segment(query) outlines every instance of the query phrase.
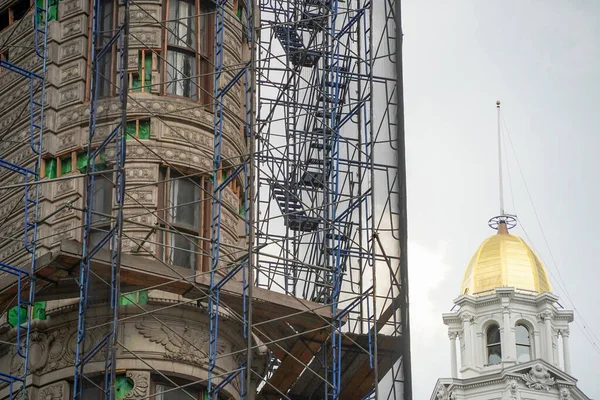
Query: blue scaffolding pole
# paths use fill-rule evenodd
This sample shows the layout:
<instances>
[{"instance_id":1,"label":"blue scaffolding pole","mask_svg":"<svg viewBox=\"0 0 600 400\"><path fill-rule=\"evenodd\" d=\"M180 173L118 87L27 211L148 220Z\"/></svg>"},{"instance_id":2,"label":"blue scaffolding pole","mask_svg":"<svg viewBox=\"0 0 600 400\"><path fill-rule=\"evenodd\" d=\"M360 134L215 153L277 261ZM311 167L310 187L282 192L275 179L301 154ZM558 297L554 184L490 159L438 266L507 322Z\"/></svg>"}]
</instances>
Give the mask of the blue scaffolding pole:
<instances>
[{"instance_id":1,"label":"blue scaffolding pole","mask_svg":"<svg viewBox=\"0 0 600 400\"><path fill-rule=\"evenodd\" d=\"M85 367L94 357L98 358L103 350L105 366L102 387L104 400L115 400L115 389L118 317L120 290L121 241L123 226L123 209L125 185L125 150L127 110L127 61L128 39L129 4L128 0L122 1L125 11L124 22L108 40L103 40L100 44L100 0L95 0L92 13L92 42L91 51L92 67L90 97L90 110L86 174L86 204L84 217L82 253L79 275L79 301L78 324L73 396L73 400L85 400L83 394L85 386L91 382L85 371ZM116 45L118 52L118 84L112 84L117 87L122 112L120 121L105 139L98 145L94 144L96 132L98 100L98 89L100 77L99 66L101 58L113 50ZM97 342L85 347L86 336L90 335L89 322L87 314L92 294L90 288L94 275L92 268L92 260L101 250L110 251L110 282L101 281L100 285L108 286L108 306L110 310L109 321L104 321L108 329ZM93 225L95 220L94 205L95 182L98 174L102 170L98 165L103 162L114 162L113 185L114 212L110 229L92 241ZM101 155L109 147L114 150L114 160L101 160ZM104 46L98 51L98 44Z\"/></svg>"},{"instance_id":2,"label":"blue scaffolding pole","mask_svg":"<svg viewBox=\"0 0 600 400\"><path fill-rule=\"evenodd\" d=\"M34 24L34 49L36 54L41 61L41 67L39 72L30 71L8 61L0 60L0 68L24 77L29 81L29 146L35 158L35 165L32 169L0 158L0 167L22 176L24 181L24 206L23 245L25 250L30 256L29 270L21 268L0 261L0 272L4 272L15 277L17 288L16 311L16 331L15 348L16 356L22 360L23 367L22 374L10 374L0 371L0 381L8 384L10 400L18 396L24 400L26 396L27 377L29 372L29 351L31 324L35 295L35 272L37 252L40 188L38 182L40 178L38 171L41 165L42 145L44 126L45 83L47 69L48 13L48 0L44 0L42 7L34 1L34 13L23 18L33 18Z\"/></svg>"},{"instance_id":3,"label":"blue scaffolding pole","mask_svg":"<svg viewBox=\"0 0 600 400\"><path fill-rule=\"evenodd\" d=\"M225 113L225 97L235 85L243 81L245 103L244 132L247 145L251 139L252 109L252 89L249 74L250 62L243 64L237 72L227 83L223 84L224 64L225 17L227 0L217 0L216 4L215 19L215 60L214 97L214 130L211 217L210 283L208 304L209 314L209 335L208 395L210 399L217 400L222 389L239 375L241 382L240 399L247 398L247 382L250 369L248 362L251 357L241 362L239 366L225 375L215 379L215 372L218 356L217 352L219 337L219 322L221 301L220 292L224 285L237 275L241 276L242 289L242 313L239 317L243 326L245 340L251 341L251 325L249 317L251 304L248 295L251 279L249 279L251 257L249 253L227 266L226 255L221 253L221 225L223 190L238 177L243 181L244 193L243 200L245 233L250 233L250 197L249 162L250 158L245 156L227 177L221 181L223 142L223 133ZM252 40L252 14L249 10L249 5L245 3L246 30L245 32L247 40Z\"/></svg>"}]
</instances>

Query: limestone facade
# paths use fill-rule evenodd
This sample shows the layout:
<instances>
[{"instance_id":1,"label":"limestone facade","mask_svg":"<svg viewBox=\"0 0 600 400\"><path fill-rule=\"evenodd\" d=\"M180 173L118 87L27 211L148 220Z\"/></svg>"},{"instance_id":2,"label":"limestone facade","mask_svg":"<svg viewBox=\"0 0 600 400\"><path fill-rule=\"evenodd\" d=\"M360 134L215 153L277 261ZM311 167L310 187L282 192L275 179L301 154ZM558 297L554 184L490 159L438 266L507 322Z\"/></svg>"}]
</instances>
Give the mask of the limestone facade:
<instances>
[{"instance_id":1,"label":"limestone facade","mask_svg":"<svg viewBox=\"0 0 600 400\"><path fill-rule=\"evenodd\" d=\"M166 48L164 17L166 0L141 0L130 6L131 24L127 67L129 74L138 71L142 53L151 48L158 66L153 72L151 90L130 93L127 109L128 121L148 121L149 137L127 140L125 217L123 253L137 256L142 267L145 259L158 259L167 263L165 237L160 228L163 215L165 188L161 186L167 168L204 179L204 189L210 190L209 176L213 168L214 113L211 101L200 101L166 93L164 63ZM70 158L74 161L86 151L90 108L90 0L63 0L58 3L57 19L48 23L48 55L43 147L45 163ZM124 321L119 325L119 339L125 348L142 357L148 364L124 351L119 354L118 365L136 384L126 399L147 398L154 391L161 374L175 378L178 382L199 381L206 378L208 346L208 317L201 308L184 305L169 307L179 296L154 290L147 306L159 320L164 321L181 336L170 343L161 338L161 326L151 318L134 316L134 306L123 306ZM76 292L47 303L47 319L33 321L30 355L29 399L67 399L71 395L77 315ZM56 251L64 240L82 241L82 224L86 193L84 175L73 165L70 171L61 174L60 179L41 185L40 218L60 210L39 226L38 257ZM0 158L34 169L35 158L29 147L29 83L14 74L0 70L0 132L9 132L7 139L0 141ZM22 190L0 189L0 219L3 223L0 241L0 261L18 266L28 266L28 256L22 245L23 227ZM248 152L244 136L245 100L243 78L233 86L226 96L223 129L223 169L233 168ZM243 195L243 176L239 176L223 193L221 242L231 250L221 251L223 264L239 256L235 246L247 247L240 208ZM226 16L222 85L226 85L249 56L242 19L235 18L237 3L229 1ZM14 23L0 31L0 44L10 39L11 47L6 56L13 63L36 72L40 70L40 61L33 51L33 18L29 13L18 23ZM100 98L97 108L97 127L94 144L99 143L120 122L121 108L117 96ZM240 325L225 319L218 348L221 355L245 349ZM21 367L14 356L14 347L0 345L0 370L15 372ZM14 341L15 329L8 324L6 314L0 316L0 340ZM233 356L220 357L217 368L221 373L232 369L242 361ZM23 183L22 177L0 169L0 186ZM239 382L235 380L226 386L225 391L231 398L239 397ZM199 236L209 237L210 216L203 215ZM105 151L106 168L110 170L114 149ZM204 82L213 80L212 67L204 72L211 78L198 81L202 91ZM106 308L99 304L95 309L100 322ZM196 269L207 271L206 260L196 262ZM0 12L16 2L1 0ZM8 398L7 388L0 385L0 399ZM120 5L114 23L123 19L123 9ZM96 362L89 367L101 371L104 363ZM208 251L207 241L200 241L203 250ZM42 164L42 174L48 175ZM207 31L214 36L214 28Z\"/></svg>"},{"instance_id":2,"label":"limestone facade","mask_svg":"<svg viewBox=\"0 0 600 400\"><path fill-rule=\"evenodd\" d=\"M520 400L567 399L588 400L587 396L576 386L577 380L571 376L569 341L569 323L573 321L573 312L557 308L558 297L551 293L535 294L503 286L480 296L462 295L454 301L459 310L443 315L444 324L448 326L451 353L450 378L439 379L431 396L431 400Z\"/></svg>"}]
</instances>

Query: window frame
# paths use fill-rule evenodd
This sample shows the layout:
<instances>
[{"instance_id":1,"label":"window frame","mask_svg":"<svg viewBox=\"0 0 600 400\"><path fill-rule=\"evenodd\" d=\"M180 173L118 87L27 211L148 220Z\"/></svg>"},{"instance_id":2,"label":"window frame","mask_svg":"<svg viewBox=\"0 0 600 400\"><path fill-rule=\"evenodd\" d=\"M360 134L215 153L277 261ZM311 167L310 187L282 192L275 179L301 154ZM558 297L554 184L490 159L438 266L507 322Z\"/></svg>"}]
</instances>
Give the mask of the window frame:
<instances>
[{"instance_id":1,"label":"window frame","mask_svg":"<svg viewBox=\"0 0 600 400\"><path fill-rule=\"evenodd\" d=\"M9 24L0 29L0 33L11 27L15 23L26 16L31 13L34 0L31 0L28 2L29 6L26 12L18 18L15 18L15 6L21 2L25 3L27 1L19 0L13 2L10 6L6 7L0 14L6 12L8 19L8 23Z\"/></svg>"},{"instance_id":2,"label":"window frame","mask_svg":"<svg viewBox=\"0 0 600 400\"><path fill-rule=\"evenodd\" d=\"M138 49L138 68L135 70L128 70L128 91L134 93L152 93L154 87L158 87L159 83L151 81L154 74L160 76L159 66L163 63L158 60L160 59L161 49L149 48ZM146 71L146 60L151 58L150 72L150 83L146 83L146 76L148 71ZM141 87L132 87L137 77L140 77Z\"/></svg>"},{"instance_id":3,"label":"window frame","mask_svg":"<svg viewBox=\"0 0 600 400\"><path fill-rule=\"evenodd\" d=\"M108 94L97 92L98 98L115 97L117 88L113 85L116 75L116 67L117 57L115 57L117 43L113 43L111 50L105 53L104 57L109 57L109 66L110 76L103 79L108 79ZM93 17L90 11L88 19L89 23L88 32L88 50L85 99L86 102L90 101L90 93L92 73L92 61L91 57L92 47L94 44L92 38L92 31ZM114 34L118 21L118 16L119 4L118 0L100 0L100 6L104 3L112 3L112 13L111 30ZM96 43L95 51L98 52L104 47L102 39ZM89 3L90 10L92 10L94 6L94 0L90 0ZM107 41L113 36L109 35ZM102 36L100 32L97 35ZM96 83L97 87L101 86Z\"/></svg>"},{"instance_id":4,"label":"window frame","mask_svg":"<svg viewBox=\"0 0 600 400\"><path fill-rule=\"evenodd\" d=\"M496 365L501 364L502 360L502 339L499 325L497 323L493 323L486 327L485 334L486 342L485 340L486 347L486 351L487 361L486 365ZM498 342L491 342L491 329L496 329L498 337ZM497 362L490 362L490 358L491 354L496 355L501 359ZM491 349L495 349L499 349L499 354L491 353Z\"/></svg>"},{"instance_id":5,"label":"window frame","mask_svg":"<svg viewBox=\"0 0 600 400\"><path fill-rule=\"evenodd\" d=\"M517 363L532 361L533 357L532 348L533 350L531 335L531 331L529 327L525 324L520 322L515 325L515 346L517 361ZM518 332L517 332L520 327L524 329L527 333L527 343L519 342L518 339ZM527 348L527 352L529 359L525 361L519 361L519 348Z\"/></svg>"},{"instance_id":6,"label":"window frame","mask_svg":"<svg viewBox=\"0 0 600 400\"><path fill-rule=\"evenodd\" d=\"M163 82L161 93L166 96L174 96L186 98L192 101L207 105L212 104L212 100L214 83L214 77L212 73L214 69L214 13L208 1L204 0L192 0L194 6L196 31L195 34L195 48L193 49L176 44L169 43L169 38L172 34L168 22L162 28L163 35L162 52L163 55L162 60L161 78ZM169 82L167 78L169 70L169 50L194 56L195 70L195 76L189 78L192 82L192 89L196 97L189 97L168 92L168 86ZM169 21L169 10L171 2L176 1L186 1L184 0L165 0L163 4L163 15L164 21ZM204 41L202 38L202 24L204 24ZM205 20L201 21L204 16Z\"/></svg>"},{"instance_id":7,"label":"window frame","mask_svg":"<svg viewBox=\"0 0 600 400\"><path fill-rule=\"evenodd\" d=\"M157 255L163 262L168 263L193 270L203 271L204 272L209 270L210 266L209 256L210 252L210 242L202 239L210 237L210 225L211 203L209 194L212 190L211 183L207 175L194 175L194 177L188 177L168 166L166 166L160 169L158 205L158 223L160 231L158 251ZM189 180L200 189L200 198L198 201L198 226L196 231L193 227L176 223L171 217L170 206L172 183L175 174L175 179L182 180ZM174 264L171 260L171 249L175 249L172 243L172 235L181 235L193 241L196 240L196 258L194 267Z\"/></svg>"},{"instance_id":8,"label":"window frame","mask_svg":"<svg viewBox=\"0 0 600 400\"><path fill-rule=\"evenodd\" d=\"M89 227L90 242L90 246L93 247L97 244L92 241L92 235L96 232L100 232L107 233L112 227L112 215L114 203L114 180L108 175L112 173L94 175L94 188L97 188L99 181L107 182L107 186L110 188L110 192L108 206L105 205L105 210L97 210L93 203L92 211L111 216L109 217L104 217L96 215L92 213L92 220ZM109 249L110 247L110 241L106 243L104 248ZM88 194L86 189L86 202L87 204L87 198ZM98 217L98 220L93 219Z\"/></svg>"}]
</instances>

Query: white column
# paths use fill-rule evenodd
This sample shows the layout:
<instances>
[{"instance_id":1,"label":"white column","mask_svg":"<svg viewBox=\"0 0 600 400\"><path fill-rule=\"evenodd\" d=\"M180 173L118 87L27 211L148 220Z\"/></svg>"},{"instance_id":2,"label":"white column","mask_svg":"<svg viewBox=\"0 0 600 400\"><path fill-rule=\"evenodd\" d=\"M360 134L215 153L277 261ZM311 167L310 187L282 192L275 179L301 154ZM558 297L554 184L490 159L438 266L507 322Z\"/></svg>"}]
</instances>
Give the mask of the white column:
<instances>
[{"instance_id":1,"label":"white column","mask_svg":"<svg viewBox=\"0 0 600 400\"><path fill-rule=\"evenodd\" d=\"M569 345L569 333L570 333L568 329L564 329L566 330L561 330L561 335L563 343L563 352L564 370L567 374L571 374L570 352Z\"/></svg>"},{"instance_id":2,"label":"white column","mask_svg":"<svg viewBox=\"0 0 600 400\"><path fill-rule=\"evenodd\" d=\"M503 327L502 331L503 333L501 342L502 356L502 362L515 360L512 356L514 348L512 344L510 317L509 309L506 304L503 308Z\"/></svg>"},{"instance_id":3,"label":"white column","mask_svg":"<svg viewBox=\"0 0 600 400\"><path fill-rule=\"evenodd\" d=\"M553 343L552 331L551 320L551 313L548 311L544 313L543 312L542 317L544 321L545 329L546 351L546 361L551 364L553 364L553 354L554 356Z\"/></svg>"},{"instance_id":4,"label":"white column","mask_svg":"<svg viewBox=\"0 0 600 400\"><path fill-rule=\"evenodd\" d=\"M473 351L474 353L473 339L471 333L471 321L473 317L469 314L465 314L462 316L463 322L463 332L465 344L465 367L471 367L473 362Z\"/></svg>"},{"instance_id":5,"label":"white column","mask_svg":"<svg viewBox=\"0 0 600 400\"><path fill-rule=\"evenodd\" d=\"M456 339L457 333L455 332L450 332L449 335L450 342L451 358L451 377L453 378L458 378L457 365Z\"/></svg>"}]
</instances>

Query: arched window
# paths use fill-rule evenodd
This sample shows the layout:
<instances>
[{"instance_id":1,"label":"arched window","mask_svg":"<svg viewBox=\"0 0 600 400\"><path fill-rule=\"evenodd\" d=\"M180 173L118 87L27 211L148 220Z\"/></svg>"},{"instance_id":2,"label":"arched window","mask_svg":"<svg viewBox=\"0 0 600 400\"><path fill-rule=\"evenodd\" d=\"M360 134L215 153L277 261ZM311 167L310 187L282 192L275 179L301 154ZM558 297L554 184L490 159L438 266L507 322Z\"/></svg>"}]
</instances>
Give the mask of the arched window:
<instances>
[{"instance_id":1,"label":"arched window","mask_svg":"<svg viewBox=\"0 0 600 400\"><path fill-rule=\"evenodd\" d=\"M531 344L530 335L529 331L525 325L517 324L515 330L516 344L517 362L526 362L531 360Z\"/></svg>"},{"instance_id":2,"label":"arched window","mask_svg":"<svg viewBox=\"0 0 600 400\"><path fill-rule=\"evenodd\" d=\"M488 365L492 365L500 363L502 359L501 350L501 346L500 331L498 325L492 325L487 328L486 335L487 343L487 347Z\"/></svg>"}]
</instances>

